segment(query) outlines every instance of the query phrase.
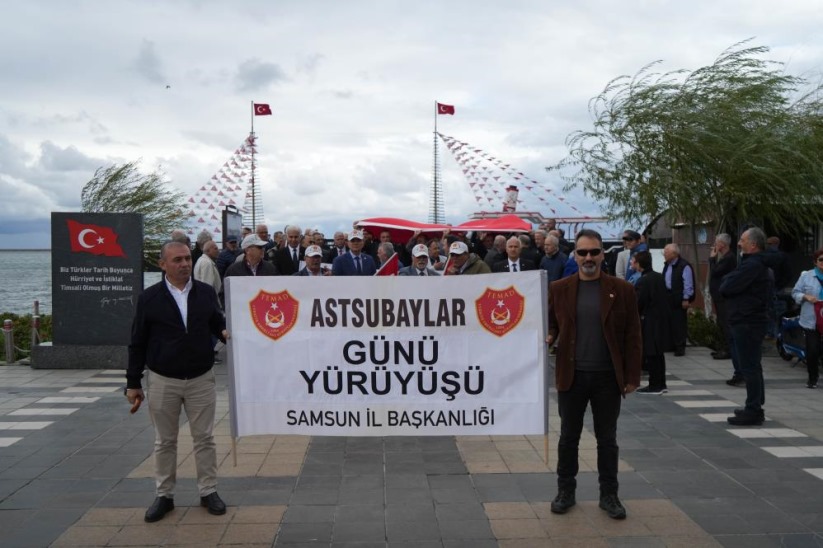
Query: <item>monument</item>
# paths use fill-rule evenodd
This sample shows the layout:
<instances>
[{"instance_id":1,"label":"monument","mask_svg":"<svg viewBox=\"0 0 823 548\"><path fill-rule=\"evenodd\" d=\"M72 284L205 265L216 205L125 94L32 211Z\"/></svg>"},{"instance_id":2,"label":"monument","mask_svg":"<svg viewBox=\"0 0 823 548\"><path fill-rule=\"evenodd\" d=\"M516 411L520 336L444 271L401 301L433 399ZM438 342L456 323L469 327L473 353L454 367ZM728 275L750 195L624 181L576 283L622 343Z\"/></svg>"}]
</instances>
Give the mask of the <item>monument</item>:
<instances>
[{"instance_id":1,"label":"monument","mask_svg":"<svg viewBox=\"0 0 823 548\"><path fill-rule=\"evenodd\" d=\"M126 369L127 349L137 299L143 288L143 238L142 215L127 213L51 213L52 250L52 285L53 343L35 347L32 352L32 369L101 368Z\"/></svg>"}]
</instances>

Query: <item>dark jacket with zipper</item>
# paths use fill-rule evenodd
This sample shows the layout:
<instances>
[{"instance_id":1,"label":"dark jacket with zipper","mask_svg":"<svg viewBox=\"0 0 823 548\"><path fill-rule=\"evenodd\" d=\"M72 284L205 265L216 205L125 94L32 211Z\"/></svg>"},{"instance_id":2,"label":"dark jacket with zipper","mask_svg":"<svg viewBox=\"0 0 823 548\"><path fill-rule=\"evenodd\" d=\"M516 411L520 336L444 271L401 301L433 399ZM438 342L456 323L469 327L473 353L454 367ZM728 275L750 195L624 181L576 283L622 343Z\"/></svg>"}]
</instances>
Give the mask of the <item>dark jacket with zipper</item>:
<instances>
[{"instance_id":1,"label":"dark jacket with zipper","mask_svg":"<svg viewBox=\"0 0 823 548\"><path fill-rule=\"evenodd\" d=\"M225 320L221 312L214 289L205 283L193 280L187 301L187 323L184 327L180 311L164 279L145 290L139 297L133 322L127 373L127 388L140 388L144 367L163 376L179 379L189 379L198 377L209 371L214 366L213 336L225 342L222 332L225 328Z\"/></svg>"}]
</instances>

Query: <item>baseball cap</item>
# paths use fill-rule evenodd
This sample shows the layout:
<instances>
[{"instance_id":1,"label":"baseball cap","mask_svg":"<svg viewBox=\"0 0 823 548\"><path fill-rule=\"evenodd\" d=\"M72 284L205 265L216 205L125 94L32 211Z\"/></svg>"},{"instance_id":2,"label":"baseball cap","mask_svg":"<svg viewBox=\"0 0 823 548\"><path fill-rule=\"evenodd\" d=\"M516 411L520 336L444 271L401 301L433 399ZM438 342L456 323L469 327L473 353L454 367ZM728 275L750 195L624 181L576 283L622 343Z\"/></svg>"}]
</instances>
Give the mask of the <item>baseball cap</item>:
<instances>
[{"instance_id":1,"label":"baseball cap","mask_svg":"<svg viewBox=\"0 0 823 548\"><path fill-rule=\"evenodd\" d=\"M426 245L422 244L419 244L414 247L412 251L412 255L415 257L424 256L428 256L428 250Z\"/></svg>"},{"instance_id":2,"label":"baseball cap","mask_svg":"<svg viewBox=\"0 0 823 548\"><path fill-rule=\"evenodd\" d=\"M311 245L306 248L305 255L306 257L317 256L322 256L323 255L322 250L319 246L315 245Z\"/></svg>"},{"instance_id":3,"label":"baseball cap","mask_svg":"<svg viewBox=\"0 0 823 548\"><path fill-rule=\"evenodd\" d=\"M258 237L255 233L253 233L246 236L243 240L241 246L243 250L253 246L260 247L266 247L266 242Z\"/></svg>"},{"instance_id":4,"label":"baseball cap","mask_svg":"<svg viewBox=\"0 0 823 548\"><path fill-rule=\"evenodd\" d=\"M449 251L450 254L463 254L468 253L468 246L464 242L456 241L451 244Z\"/></svg>"},{"instance_id":5,"label":"baseball cap","mask_svg":"<svg viewBox=\"0 0 823 548\"><path fill-rule=\"evenodd\" d=\"M362 230L352 230L348 238L350 241L356 239L363 240L364 238Z\"/></svg>"}]
</instances>

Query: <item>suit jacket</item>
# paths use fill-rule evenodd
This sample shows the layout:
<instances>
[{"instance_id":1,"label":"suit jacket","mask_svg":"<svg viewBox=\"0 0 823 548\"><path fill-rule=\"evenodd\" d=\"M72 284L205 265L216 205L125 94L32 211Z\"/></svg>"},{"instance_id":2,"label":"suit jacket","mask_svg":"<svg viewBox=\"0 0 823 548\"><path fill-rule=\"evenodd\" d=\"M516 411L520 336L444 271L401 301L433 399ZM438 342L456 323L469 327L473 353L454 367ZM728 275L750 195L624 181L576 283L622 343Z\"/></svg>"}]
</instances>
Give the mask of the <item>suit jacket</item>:
<instances>
[{"instance_id":1,"label":"suit jacket","mask_svg":"<svg viewBox=\"0 0 823 548\"><path fill-rule=\"evenodd\" d=\"M292 275L298 271L293 262L290 246L287 245L274 252L274 263L280 275ZM305 253L305 247L300 246L298 250L298 260L303 262Z\"/></svg>"},{"instance_id":2,"label":"suit jacket","mask_svg":"<svg viewBox=\"0 0 823 548\"><path fill-rule=\"evenodd\" d=\"M334 276L358 276L353 256L350 252L334 259L332 266L332 272ZM363 276L370 276L375 274L377 270L376 264L373 258L364 252L361 252L360 257L361 257L362 273Z\"/></svg>"},{"instance_id":3,"label":"suit jacket","mask_svg":"<svg viewBox=\"0 0 823 548\"><path fill-rule=\"evenodd\" d=\"M411 276L420 277L415 266L411 266L405 267L398 271L398 276ZM440 275L435 270L430 267L426 267L426 272L428 276L434 276L439 277Z\"/></svg>"},{"instance_id":4,"label":"suit jacket","mask_svg":"<svg viewBox=\"0 0 823 548\"><path fill-rule=\"evenodd\" d=\"M496 261L492 267L492 272L495 273L510 272L509 267L508 256L502 260ZM535 263L528 259L525 259L521 256L519 260L520 267L520 271L528 271L537 269Z\"/></svg>"},{"instance_id":5,"label":"suit jacket","mask_svg":"<svg viewBox=\"0 0 823 548\"><path fill-rule=\"evenodd\" d=\"M332 263L333 261L338 255L337 246L333 246L329 249L324 251L323 262L328 263ZM344 256L348 252L348 248L344 246L343 251Z\"/></svg>"},{"instance_id":6,"label":"suit jacket","mask_svg":"<svg viewBox=\"0 0 823 548\"><path fill-rule=\"evenodd\" d=\"M615 370L617 383L622 393L627 384L638 386L640 382L642 359L642 341L640 320L635 289L632 285L602 272L600 278L600 311L602 328ZM572 387L575 371L575 341L577 334L576 312L579 275L573 275L551 283L549 294L549 333L557 345L555 372L557 391L567 391Z\"/></svg>"}]
</instances>

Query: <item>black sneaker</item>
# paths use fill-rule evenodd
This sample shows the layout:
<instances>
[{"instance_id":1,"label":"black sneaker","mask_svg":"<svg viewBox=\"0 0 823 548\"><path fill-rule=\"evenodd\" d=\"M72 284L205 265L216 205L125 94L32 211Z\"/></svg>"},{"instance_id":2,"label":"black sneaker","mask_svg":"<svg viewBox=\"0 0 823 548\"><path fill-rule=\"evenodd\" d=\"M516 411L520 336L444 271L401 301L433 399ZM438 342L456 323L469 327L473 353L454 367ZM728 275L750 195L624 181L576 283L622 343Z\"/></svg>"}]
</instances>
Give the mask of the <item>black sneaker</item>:
<instances>
[{"instance_id":1,"label":"black sneaker","mask_svg":"<svg viewBox=\"0 0 823 548\"><path fill-rule=\"evenodd\" d=\"M748 411L744 408L738 408L734 410L734 415L736 416L740 416L745 415L750 412ZM763 409L759 410L759 415L761 419L765 420L765 413Z\"/></svg>"},{"instance_id":2,"label":"black sneaker","mask_svg":"<svg viewBox=\"0 0 823 548\"><path fill-rule=\"evenodd\" d=\"M806 385L807 388L812 389L816 389L817 387L817 383L816 381L814 382L808 382Z\"/></svg>"},{"instance_id":3,"label":"black sneaker","mask_svg":"<svg viewBox=\"0 0 823 548\"><path fill-rule=\"evenodd\" d=\"M620 520L626 518L626 511L624 507L616 494L603 494L600 496L599 507L604 510L605 510L610 518Z\"/></svg>"},{"instance_id":4,"label":"black sneaker","mask_svg":"<svg viewBox=\"0 0 823 548\"><path fill-rule=\"evenodd\" d=\"M555 498L551 504L551 513L564 514L572 507L576 504L575 495L575 491L560 490L559 491Z\"/></svg>"},{"instance_id":5,"label":"black sneaker","mask_svg":"<svg viewBox=\"0 0 823 548\"><path fill-rule=\"evenodd\" d=\"M737 376L733 376L732 378L726 381L726 384L730 386L738 387L745 386L745 381L743 377Z\"/></svg>"},{"instance_id":6,"label":"black sneaker","mask_svg":"<svg viewBox=\"0 0 823 548\"><path fill-rule=\"evenodd\" d=\"M641 394L651 394L658 395L663 394L668 392L667 388L653 388L650 386L646 386L635 391Z\"/></svg>"},{"instance_id":7,"label":"black sneaker","mask_svg":"<svg viewBox=\"0 0 823 548\"><path fill-rule=\"evenodd\" d=\"M728 424L736 426L759 426L763 424L764 418L762 415L748 411L744 411L743 413L737 414L727 418Z\"/></svg>"}]
</instances>

